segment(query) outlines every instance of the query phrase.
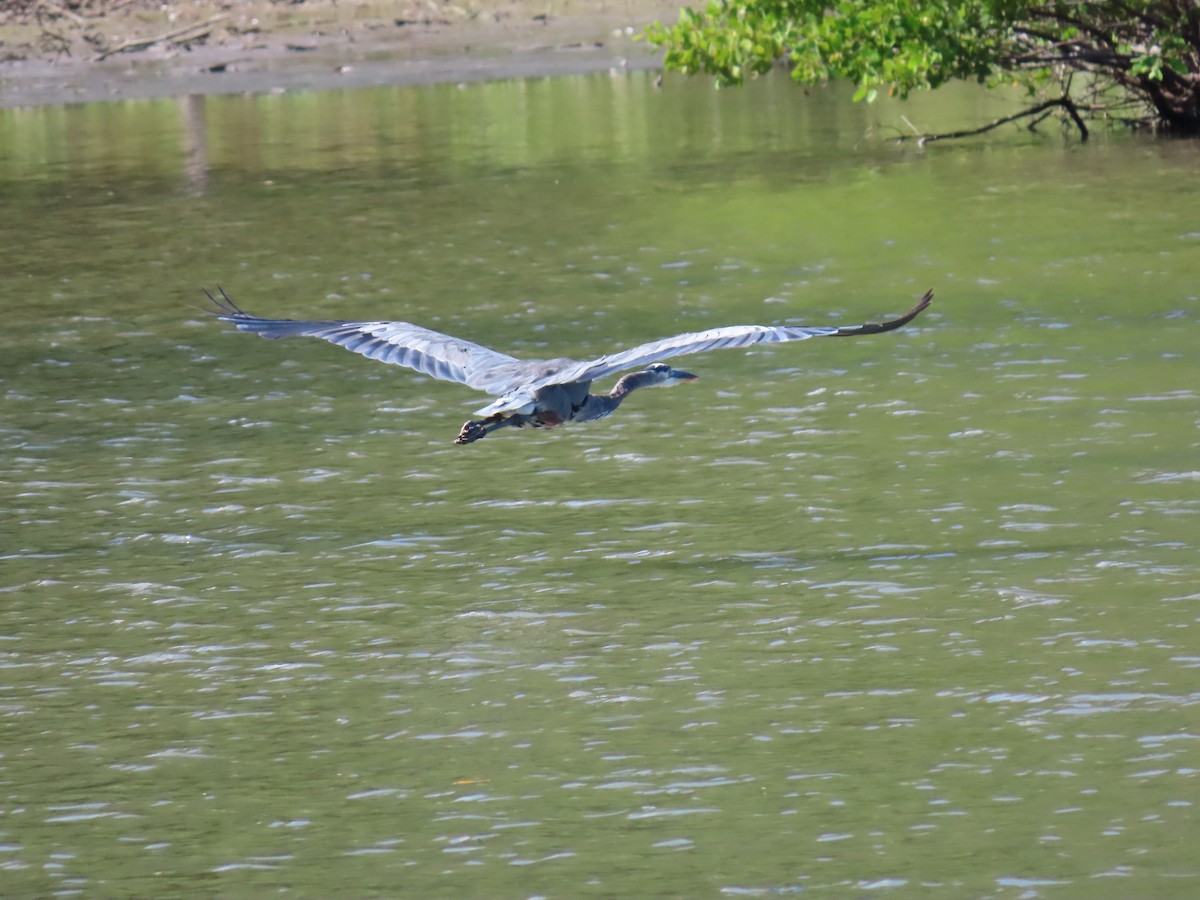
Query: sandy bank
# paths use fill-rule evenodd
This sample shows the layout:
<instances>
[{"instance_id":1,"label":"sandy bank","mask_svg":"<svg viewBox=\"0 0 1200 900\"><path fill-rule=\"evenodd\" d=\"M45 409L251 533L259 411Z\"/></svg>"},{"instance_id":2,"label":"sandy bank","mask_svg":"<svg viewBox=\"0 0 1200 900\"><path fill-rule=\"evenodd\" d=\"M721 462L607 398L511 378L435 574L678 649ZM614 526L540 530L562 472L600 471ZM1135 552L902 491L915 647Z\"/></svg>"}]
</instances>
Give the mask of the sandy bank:
<instances>
[{"instance_id":1,"label":"sandy bank","mask_svg":"<svg viewBox=\"0 0 1200 900\"><path fill-rule=\"evenodd\" d=\"M300 3L212 0L167 4L109 0L109 13L89 17L87 4L42 3L8 10L0 21L0 106L11 107L218 93L257 93L531 77L653 67L659 56L645 43L632 40L651 20L674 21L683 0L541 0L537 2L488 0L461 4L441 1L383 3L351 0L306 0Z\"/></svg>"}]
</instances>

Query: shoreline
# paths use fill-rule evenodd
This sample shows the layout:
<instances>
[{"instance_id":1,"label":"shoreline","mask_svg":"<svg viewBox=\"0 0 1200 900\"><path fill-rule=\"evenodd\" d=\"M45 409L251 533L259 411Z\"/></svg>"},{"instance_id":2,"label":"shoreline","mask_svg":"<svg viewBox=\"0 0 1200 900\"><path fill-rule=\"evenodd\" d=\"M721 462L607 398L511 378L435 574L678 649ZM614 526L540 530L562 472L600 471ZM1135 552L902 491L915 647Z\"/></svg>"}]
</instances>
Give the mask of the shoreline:
<instances>
[{"instance_id":1,"label":"shoreline","mask_svg":"<svg viewBox=\"0 0 1200 900\"><path fill-rule=\"evenodd\" d=\"M146 15L118 17L106 22L106 34L85 30L93 21L82 24L69 56L38 52L32 43L13 45L21 36L10 24L0 28L0 49L33 49L26 58L0 61L0 109L218 94L262 94L385 86L405 86L652 69L660 64L660 54L645 42L632 40L653 20L673 21L684 1L560 3L561 14L539 13L555 4L518 2L469 17L431 16L408 18L396 13L406 7L388 3L389 15L379 16L381 3L347 7L344 1L305 2L302 16L271 16L272 4L238 4L238 13L221 13L217 4L189 6L191 21L172 22ZM111 49L144 41L149 43L126 50ZM177 39L152 40L175 31Z\"/></svg>"}]
</instances>

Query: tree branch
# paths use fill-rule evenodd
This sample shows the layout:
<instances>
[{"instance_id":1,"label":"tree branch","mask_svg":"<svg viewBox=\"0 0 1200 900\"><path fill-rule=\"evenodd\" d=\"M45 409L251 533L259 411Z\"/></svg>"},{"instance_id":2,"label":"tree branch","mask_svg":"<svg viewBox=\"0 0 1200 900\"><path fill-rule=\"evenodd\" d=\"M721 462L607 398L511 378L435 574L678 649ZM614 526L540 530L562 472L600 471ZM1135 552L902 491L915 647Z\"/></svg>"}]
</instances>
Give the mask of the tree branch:
<instances>
[{"instance_id":1,"label":"tree branch","mask_svg":"<svg viewBox=\"0 0 1200 900\"><path fill-rule=\"evenodd\" d=\"M207 20L179 28L150 38L131 40L103 52L96 57L94 61L101 61L111 56L128 51L142 50L160 43L178 43L190 40L195 40L208 34L216 24L228 18L228 13L212 16Z\"/></svg>"},{"instance_id":2,"label":"tree branch","mask_svg":"<svg viewBox=\"0 0 1200 900\"><path fill-rule=\"evenodd\" d=\"M901 135L895 139L899 142L915 139L920 147L934 141L974 136L985 133L1003 125L1028 117L1042 115L1032 123L1036 125L1048 112L1056 107L1064 109L1079 130L1081 142L1086 142L1089 137L1089 132L1074 102L1067 95L1056 99L1049 100L1013 114L999 118L980 127L942 133L910 135Z\"/></svg>"}]
</instances>

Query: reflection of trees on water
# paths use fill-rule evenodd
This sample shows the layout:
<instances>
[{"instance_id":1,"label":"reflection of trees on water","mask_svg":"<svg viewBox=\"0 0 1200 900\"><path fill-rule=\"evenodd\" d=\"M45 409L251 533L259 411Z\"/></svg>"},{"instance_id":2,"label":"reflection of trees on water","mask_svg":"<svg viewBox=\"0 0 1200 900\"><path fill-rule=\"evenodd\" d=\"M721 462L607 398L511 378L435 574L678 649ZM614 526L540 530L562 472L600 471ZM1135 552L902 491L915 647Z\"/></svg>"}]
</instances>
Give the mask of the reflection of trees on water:
<instances>
[{"instance_id":1,"label":"reflection of trees on water","mask_svg":"<svg viewBox=\"0 0 1200 900\"><path fill-rule=\"evenodd\" d=\"M205 110L205 95L193 94L176 99L180 120L180 144L183 155L182 170L184 185L189 196L203 196L206 192L208 184L208 152Z\"/></svg>"}]
</instances>

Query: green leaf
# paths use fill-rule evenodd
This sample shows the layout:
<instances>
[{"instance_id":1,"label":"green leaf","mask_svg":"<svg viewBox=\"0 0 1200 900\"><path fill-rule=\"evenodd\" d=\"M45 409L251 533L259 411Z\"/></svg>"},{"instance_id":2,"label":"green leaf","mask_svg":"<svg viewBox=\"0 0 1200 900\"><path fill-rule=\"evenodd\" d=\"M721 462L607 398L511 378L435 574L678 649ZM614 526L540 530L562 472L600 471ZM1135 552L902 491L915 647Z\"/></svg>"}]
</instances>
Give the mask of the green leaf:
<instances>
[{"instance_id":1,"label":"green leaf","mask_svg":"<svg viewBox=\"0 0 1200 900\"><path fill-rule=\"evenodd\" d=\"M768 71L776 60L787 59L795 81L810 85L841 78L856 84L854 100L872 102L881 89L900 97L959 79L995 85L1015 84L1052 98L1070 90L1072 72L1087 73L1075 86L1077 93L1121 103L1118 91L1130 92L1200 132L1200 93L1193 88L1200 79L1200 16L1193 0L848 0L707 0L702 10L682 9L674 26L651 25L646 39L665 50L666 67L691 73L706 72L727 85Z\"/></svg>"}]
</instances>

